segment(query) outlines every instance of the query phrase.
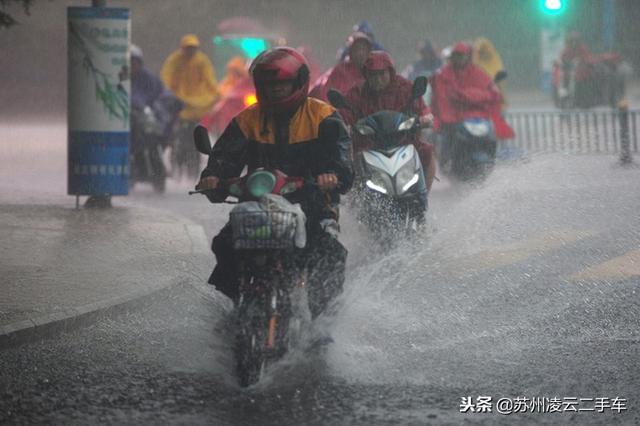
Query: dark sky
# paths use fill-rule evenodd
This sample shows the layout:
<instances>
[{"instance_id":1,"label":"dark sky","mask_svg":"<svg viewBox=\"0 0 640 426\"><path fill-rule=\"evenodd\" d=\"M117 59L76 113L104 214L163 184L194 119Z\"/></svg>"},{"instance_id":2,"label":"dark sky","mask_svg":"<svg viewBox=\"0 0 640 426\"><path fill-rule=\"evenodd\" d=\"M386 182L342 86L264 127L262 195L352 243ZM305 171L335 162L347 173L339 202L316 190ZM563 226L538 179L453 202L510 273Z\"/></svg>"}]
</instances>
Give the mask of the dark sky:
<instances>
[{"instance_id":1,"label":"dark sky","mask_svg":"<svg viewBox=\"0 0 640 426\"><path fill-rule=\"evenodd\" d=\"M325 66L330 66L334 60L336 51L344 42L353 24L363 19L369 20L379 41L390 51L400 69L413 59L416 43L428 36L441 48L458 40L485 36L492 40L501 54L510 77L509 85L513 87L537 87L539 80L539 33L542 22L536 0L247 0L152 0L118 1L106 1L109 6L130 8L132 12L132 41L143 48L147 65L154 71L158 71L165 57L177 47L178 40L184 33L193 32L199 35L204 43L210 43L216 24L226 18L241 15L259 18L269 28L284 35L292 46L305 45L312 46L315 57ZM9 9L22 24L7 30L0 30L0 97L0 114L5 115L28 110L42 112L66 109L66 6L89 6L91 1L36 0L30 16L26 16L18 6ZM573 0L570 4L573 8L567 25L578 26L595 45L600 41L601 0ZM640 7L640 2L617 0L618 7L627 8L620 15L619 22L626 23ZM635 32L620 29L629 48L635 48Z\"/></svg>"}]
</instances>

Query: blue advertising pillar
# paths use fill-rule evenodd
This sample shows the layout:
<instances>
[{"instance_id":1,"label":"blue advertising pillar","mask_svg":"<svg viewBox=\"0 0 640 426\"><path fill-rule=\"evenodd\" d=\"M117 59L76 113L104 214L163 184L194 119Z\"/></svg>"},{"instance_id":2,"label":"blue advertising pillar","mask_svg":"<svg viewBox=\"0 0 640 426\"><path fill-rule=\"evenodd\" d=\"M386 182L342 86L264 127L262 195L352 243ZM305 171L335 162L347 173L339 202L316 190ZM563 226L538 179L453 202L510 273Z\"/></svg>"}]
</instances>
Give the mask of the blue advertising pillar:
<instances>
[{"instance_id":1,"label":"blue advertising pillar","mask_svg":"<svg viewBox=\"0 0 640 426\"><path fill-rule=\"evenodd\" d=\"M130 83L128 77L130 34L130 16L129 9L97 7L69 7L67 11L68 21L68 195L88 195L108 198L112 195L127 195L129 175L129 135Z\"/></svg>"}]
</instances>

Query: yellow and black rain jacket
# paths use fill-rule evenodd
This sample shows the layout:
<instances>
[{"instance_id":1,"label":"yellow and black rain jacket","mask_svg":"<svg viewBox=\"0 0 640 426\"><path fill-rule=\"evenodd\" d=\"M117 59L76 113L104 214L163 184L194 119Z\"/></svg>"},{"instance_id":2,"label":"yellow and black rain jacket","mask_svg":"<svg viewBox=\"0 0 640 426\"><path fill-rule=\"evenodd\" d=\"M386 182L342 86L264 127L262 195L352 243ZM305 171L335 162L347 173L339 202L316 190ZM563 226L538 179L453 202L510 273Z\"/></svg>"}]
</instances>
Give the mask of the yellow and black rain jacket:
<instances>
[{"instance_id":1,"label":"yellow and black rain jacket","mask_svg":"<svg viewBox=\"0 0 640 426\"><path fill-rule=\"evenodd\" d=\"M276 117L266 114L258 103L246 109L234 118L217 141L209 158L208 165L202 173L202 177L215 176L222 178L238 177L246 165L249 173L258 168L278 169L288 175L315 180L316 176L325 173L336 173L340 185L327 198L327 204L339 203L339 194L348 192L353 182L352 153L351 140L344 123L338 112L331 106L317 99L309 97L293 114L286 117ZM302 207L309 216L309 205L302 200L292 200L302 203Z\"/></svg>"}]
</instances>

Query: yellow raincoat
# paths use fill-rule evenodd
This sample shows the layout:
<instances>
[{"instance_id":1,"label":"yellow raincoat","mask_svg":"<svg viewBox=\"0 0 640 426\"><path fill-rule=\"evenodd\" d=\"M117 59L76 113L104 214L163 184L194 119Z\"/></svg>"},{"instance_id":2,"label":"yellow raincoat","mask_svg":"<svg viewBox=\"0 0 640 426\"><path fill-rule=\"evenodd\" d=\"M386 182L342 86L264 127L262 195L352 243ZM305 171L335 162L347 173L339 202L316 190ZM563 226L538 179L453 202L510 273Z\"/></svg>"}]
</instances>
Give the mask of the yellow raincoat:
<instances>
[{"instance_id":1,"label":"yellow raincoat","mask_svg":"<svg viewBox=\"0 0 640 426\"><path fill-rule=\"evenodd\" d=\"M163 65L161 72L161 78L166 87L170 89L176 96L184 102L185 106L179 115L181 119L187 121L199 120L210 110L216 99L218 92L216 77L212 64L203 52L197 51L189 60L183 53L181 48L169 55Z\"/></svg>"},{"instance_id":2,"label":"yellow raincoat","mask_svg":"<svg viewBox=\"0 0 640 426\"><path fill-rule=\"evenodd\" d=\"M475 39L473 50L472 62L482 68L493 80L499 71L504 70L502 59L491 41L483 37ZM500 90L504 95L504 80L497 84Z\"/></svg>"}]
</instances>

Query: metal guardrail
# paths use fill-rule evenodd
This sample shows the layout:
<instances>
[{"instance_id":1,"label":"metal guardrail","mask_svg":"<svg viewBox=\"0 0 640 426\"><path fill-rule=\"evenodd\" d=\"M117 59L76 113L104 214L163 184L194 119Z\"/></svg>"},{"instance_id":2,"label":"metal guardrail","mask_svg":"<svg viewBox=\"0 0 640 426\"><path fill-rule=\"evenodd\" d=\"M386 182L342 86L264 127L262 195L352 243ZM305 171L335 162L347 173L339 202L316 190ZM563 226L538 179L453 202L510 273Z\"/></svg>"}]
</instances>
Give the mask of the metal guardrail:
<instances>
[{"instance_id":1,"label":"metal guardrail","mask_svg":"<svg viewBox=\"0 0 640 426\"><path fill-rule=\"evenodd\" d=\"M611 110L589 110L508 112L504 117L515 131L516 135L514 145L529 152L560 152L583 153L621 153L621 158L632 152L638 153L638 129L640 125L640 110L629 111L624 107Z\"/></svg>"}]
</instances>

